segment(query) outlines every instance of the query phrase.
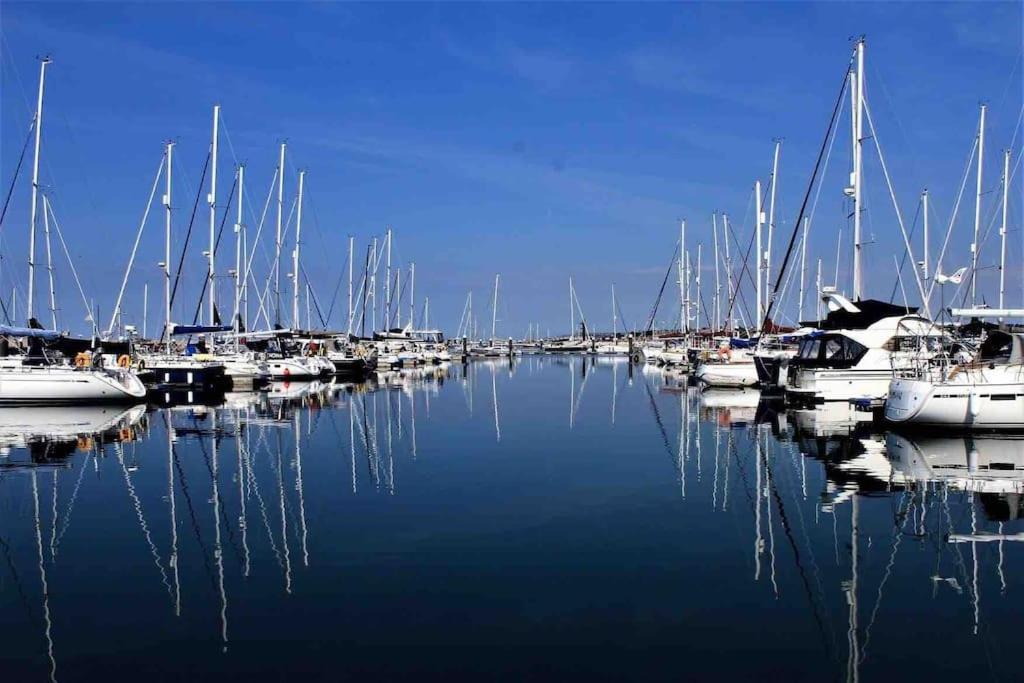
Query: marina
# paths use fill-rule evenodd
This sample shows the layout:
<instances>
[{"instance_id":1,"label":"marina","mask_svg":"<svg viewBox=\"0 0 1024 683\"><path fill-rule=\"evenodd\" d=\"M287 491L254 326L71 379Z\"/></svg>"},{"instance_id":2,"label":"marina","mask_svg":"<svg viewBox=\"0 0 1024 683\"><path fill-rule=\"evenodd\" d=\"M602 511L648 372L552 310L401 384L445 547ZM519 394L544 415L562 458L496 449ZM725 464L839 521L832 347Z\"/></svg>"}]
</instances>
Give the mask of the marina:
<instances>
[{"instance_id":1,"label":"marina","mask_svg":"<svg viewBox=\"0 0 1024 683\"><path fill-rule=\"evenodd\" d=\"M555 5L272 3L103 6L88 16L75 6L5 3L0 38L0 184L0 628L0 662L11 681L176 680L777 680L808 681L1020 679L1014 648L1024 561L1024 35L1021 3L993 2L975 13L884 4L730 3Z\"/></svg>"}]
</instances>

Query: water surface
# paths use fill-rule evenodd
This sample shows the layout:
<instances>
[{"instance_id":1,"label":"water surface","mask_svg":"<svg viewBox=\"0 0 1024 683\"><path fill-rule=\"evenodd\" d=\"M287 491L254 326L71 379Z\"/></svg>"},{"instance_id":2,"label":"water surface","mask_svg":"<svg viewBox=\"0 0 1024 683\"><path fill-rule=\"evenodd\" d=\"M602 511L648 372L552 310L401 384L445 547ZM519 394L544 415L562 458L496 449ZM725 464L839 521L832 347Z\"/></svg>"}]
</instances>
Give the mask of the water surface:
<instances>
[{"instance_id":1,"label":"water surface","mask_svg":"<svg viewBox=\"0 0 1024 683\"><path fill-rule=\"evenodd\" d=\"M0 661L8 681L245 679L390 680L471 677L489 680L748 680L766 675L781 680L1013 680L1020 675L1014 648L1022 602L1024 441L890 435L836 413L773 411L750 392L699 393L676 376L611 360L541 356L379 375L365 384L276 385L269 394L231 394L216 408L0 410Z\"/></svg>"}]
</instances>

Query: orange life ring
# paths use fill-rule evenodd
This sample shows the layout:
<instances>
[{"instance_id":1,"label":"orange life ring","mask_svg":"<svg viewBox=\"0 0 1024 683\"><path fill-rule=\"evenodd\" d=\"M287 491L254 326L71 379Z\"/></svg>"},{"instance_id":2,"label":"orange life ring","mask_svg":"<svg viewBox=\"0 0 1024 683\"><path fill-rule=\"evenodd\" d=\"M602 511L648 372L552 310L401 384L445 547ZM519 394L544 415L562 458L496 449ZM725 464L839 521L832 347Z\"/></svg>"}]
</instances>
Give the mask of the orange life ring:
<instances>
[{"instance_id":1,"label":"orange life ring","mask_svg":"<svg viewBox=\"0 0 1024 683\"><path fill-rule=\"evenodd\" d=\"M79 352L81 353L76 354L74 361L75 366L81 368L88 367L91 363L91 358L89 354L84 352Z\"/></svg>"},{"instance_id":2,"label":"orange life ring","mask_svg":"<svg viewBox=\"0 0 1024 683\"><path fill-rule=\"evenodd\" d=\"M131 358L127 354L123 354L117 358L117 365L122 368L126 369L130 367L131 363Z\"/></svg>"},{"instance_id":3,"label":"orange life ring","mask_svg":"<svg viewBox=\"0 0 1024 683\"><path fill-rule=\"evenodd\" d=\"M720 359L731 360L731 348L727 346L720 346L717 352Z\"/></svg>"}]
</instances>

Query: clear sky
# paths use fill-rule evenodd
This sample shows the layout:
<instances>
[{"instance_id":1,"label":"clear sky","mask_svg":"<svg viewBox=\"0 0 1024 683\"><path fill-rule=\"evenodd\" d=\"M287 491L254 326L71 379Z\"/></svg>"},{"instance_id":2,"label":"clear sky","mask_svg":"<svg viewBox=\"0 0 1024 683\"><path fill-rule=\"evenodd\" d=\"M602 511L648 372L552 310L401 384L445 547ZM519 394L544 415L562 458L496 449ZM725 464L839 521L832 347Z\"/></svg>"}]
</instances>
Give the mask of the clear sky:
<instances>
[{"instance_id":1,"label":"clear sky","mask_svg":"<svg viewBox=\"0 0 1024 683\"><path fill-rule=\"evenodd\" d=\"M307 169L308 202L302 262L325 309L346 263L347 235L355 234L360 265L369 239L394 226L396 263L416 262L418 309L429 295L432 322L454 331L470 289L483 328L495 272L501 272L498 335L522 336L529 322L556 333L568 329L567 278L574 275L579 298L593 327L611 327L610 284L614 283L628 323L643 324L677 241L679 218L687 218L692 252L703 241L705 298L713 282L710 229L712 211L729 212L744 249L752 228L752 183L769 180L773 138L783 138L777 210L778 246L791 230L852 46L850 37L866 33L868 101L908 228L914 221L920 190L931 190L933 258L940 247L974 138L980 102L989 103L984 184L983 230L997 214L1002 151L1016 132L1014 163L1020 158L1022 3L393 4L277 3L2 3L0 13L3 38L0 168L6 193L32 116L40 54L51 53L44 118L43 178L86 291L107 322L166 138L176 139L174 242L180 250L210 137L212 104L223 107L220 198L226 198L236 160L247 162L248 223L255 226L273 174L279 140L289 141L288 195L295 195L295 168ZM823 259L826 284L834 280L840 230L839 286L849 290L849 230L842 194L850 159L849 124L843 118L810 231L808 262ZM868 296L889 299L895 284L893 255L903 253L896 218L871 144L865 168ZM3 225L0 294L7 303L15 286L23 318L30 188L27 163ZM142 282L150 282L150 331L159 323L162 228L158 192L126 301L125 321L141 321ZM203 271L208 218L201 204L176 321L191 319ZM1022 306L1022 186L1018 170L1011 203L1009 301ZM55 257L61 327L84 331L84 308L64 259ZM971 176L950 243L945 270L967 264L975 201ZM988 267L998 261L998 237L992 229L980 259ZM978 282L994 304L997 276L990 266ZM229 232L217 266L222 273L234 263ZM41 271L36 309L46 312L45 274ZM674 296L658 318L669 324L678 314ZM331 323L343 328L343 290ZM217 289L226 312L230 295L226 278Z\"/></svg>"}]
</instances>

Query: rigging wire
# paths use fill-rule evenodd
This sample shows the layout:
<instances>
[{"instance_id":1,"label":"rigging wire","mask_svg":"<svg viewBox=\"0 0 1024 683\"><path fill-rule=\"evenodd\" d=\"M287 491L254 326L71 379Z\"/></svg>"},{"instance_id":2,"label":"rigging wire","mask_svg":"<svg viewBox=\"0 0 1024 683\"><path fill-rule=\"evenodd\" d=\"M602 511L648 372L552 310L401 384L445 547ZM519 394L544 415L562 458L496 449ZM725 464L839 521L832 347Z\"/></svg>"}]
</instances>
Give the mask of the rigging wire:
<instances>
[{"instance_id":1,"label":"rigging wire","mask_svg":"<svg viewBox=\"0 0 1024 683\"><path fill-rule=\"evenodd\" d=\"M843 96L850 76L850 69L846 68L843 79L833 110L830 122L818 154L809 184L796 219L794 223L794 229L790 237L784 257L778 273L773 291L777 290L790 260L810 197L811 191L817 178L828 143L829 134L836 123L843 100ZM760 324L762 328L766 321L770 319L770 315L774 307L776 298L773 293L769 298L768 304L765 308L764 317Z\"/></svg>"},{"instance_id":2,"label":"rigging wire","mask_svg":"<svg viewBox=\"0 0 1024 683\"><path fill-rule=\"evenodd\" d=\"M170 307L172 307L175 299L179 284L186 254L192 231L203 185L205 181L206 174L210 164L211 155L208 151L201 176L197 187L198 187L187 230L184 244L182 248L180 257L176 272L171 294Z\"/></svg>"}]
</instances>

